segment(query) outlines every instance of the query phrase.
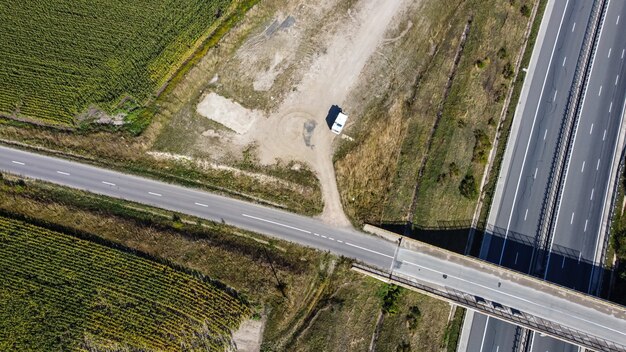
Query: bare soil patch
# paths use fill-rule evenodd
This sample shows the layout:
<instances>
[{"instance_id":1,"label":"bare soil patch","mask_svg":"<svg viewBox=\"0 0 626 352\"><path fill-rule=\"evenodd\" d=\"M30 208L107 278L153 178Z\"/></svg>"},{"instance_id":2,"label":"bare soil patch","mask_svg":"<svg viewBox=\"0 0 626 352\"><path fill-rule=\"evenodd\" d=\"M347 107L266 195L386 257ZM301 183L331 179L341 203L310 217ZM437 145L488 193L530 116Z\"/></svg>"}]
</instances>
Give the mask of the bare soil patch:
<instances>
[{"instance_id":1,"label":"bare soil patch","mask_svg":"<svg viewBox=\"0 0 626 352\"><path fill-rule=\"evenodd\" d=\"M219 163L226 164L237 158L249 145L254 145L258 164L264 165L293 160L309 165L318 177L321 185L324 208L321 218L330 223L342 226L351 226L344 213L337 187L332 158L336 137L330 130L326 118L332 105L342 106L349 116L348 129L359 117L347 104L348 97L362 79L365 66L384 42L399 40L413 24L409 21L397 22L407 4L406 0L383 1L367 0L327 0L313 4L300 0L287 0L282 2L280 11L270 12L273 3L259 5L257 16L266 11L269 18L241 30L238 37L240 44L210 72L206 74L207 82L212 78L197 106L199 115L225 126L235 132L206 130L196 139L203 140L203 149L221 151L210 156ZM399 32L387 39L385 34L390 31Z\"/></svg>"}]
</instances>

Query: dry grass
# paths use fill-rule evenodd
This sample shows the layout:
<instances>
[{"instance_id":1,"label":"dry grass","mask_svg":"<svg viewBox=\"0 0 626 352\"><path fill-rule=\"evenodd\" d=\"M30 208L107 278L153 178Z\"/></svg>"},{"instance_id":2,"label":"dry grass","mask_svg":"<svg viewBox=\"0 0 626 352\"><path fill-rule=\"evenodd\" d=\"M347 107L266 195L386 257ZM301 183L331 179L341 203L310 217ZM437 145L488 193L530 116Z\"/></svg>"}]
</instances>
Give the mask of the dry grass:
<instances>
[{"instance_id":1,"label":"dry grass","mask_svg":"<svg viewBox=\"0 0 626 352\"><path fill-rule=\"evenodd\" d=\"M504 71L508 62L514 63L522 43L528 19L521 14L519 6L533 1L512 2L501 0L479 1L444 1L424 0L423 5L408 12L417 22L405 37L383 50L385 64L378 63L388 68L389 74L378 83L385 93L370 98L362 94L353 96L353 103L365 106L361 120L355 128L356 141L342 146L335 162L341 192L348 213L355 222L390 220L409 220L424 226L435 225L438 220L462 220L471 218L476 200L463 197L459 191L460 181L469 173L479 182L484 168L484 158L474 156L489 150L489 144L484 144L475 152L477 130L492 140L495 130L495 123L499 117L505 93L511 83ZM464 26L471 17L472 21L467 40L447 98L442 102L445 86L450 76L454 58ZM382 144L378 128L388 124L398 124L403 126L394 138ZM375 205L370 209L349 202L360 197ZM410 210L416 184L419 184L414 215ZM381 178L379 173L369 171L383 169L392 175ZM433 129L440 106L442 114L433 135ZM376 84L367 82L364 86L377 93ZM372 155L381 156L380 149L388 149L381 158L356 156ZM377 180L348 180L356 175ZM401 109L392 110L396 101L404 101ZM420 178L417 174L424 159L426 163ZM432 145L428 151L428 140L432 133ZM401 123L394 122L399 111ZM411 61L407 60L407 53L412 53Z\"/></svg>"},{"instance_id":2,"label":"dry grass","mask_svg":"<svg viewBox=\"0 0 626 352\"><path fill-rule=\"evenodd\" d=\"M378 222L382 219L404 218L408 212L412 197L416 175L421 159L425 157L428 137L435 120L437 107L442 96L449 69L441 68L451 66L459 35L465 22L456 20L457 1L438 1L424 0L421 5L413 5L405 14L414 24L400 40L381 48L382 55L372 60L367 69L374 71L383 71L378 80L363 82L362 88L351 98L350 107L361 120L350 133L355 136L355 142L342 145L335 159L339 186L347 213L354 216L353 220ZM389 176L379 181L378 188L369 187L375 178L370 176L371 170L378 168L386 170ZM384 140L379 137L380 127L394 124L401 127L395 134ZM365 198L374 206L370 210L350 202L352 198ZM387 153L386 157L376 158L350 157L357 150L360 155ZM359 183L368 187L345 187L356 182L347 175L367 178ZM394 37L404 29L399 28L389 37ZM459 28L456 32L450 27L456 23ZM373 144L370 139L379 140Z\"/></svg>"},{"instance_id":3,"label":"dry grass","mask_svg":"<svg viewBox=\"0 0 626 352\"><path fill-rule=\"evenodd\" d=\"M95 234L106 239L198 271L208 276L219 280L241 292L260 313L268 316L264 334L263 349L269 351L298 350L361 351L368 346L375 328L375 320L381 308L381 301L377 294L384 284L351 271L349 261L283 241L272 239L223 225L180 215L181 219L173 219L170 212L43 183L28 181L24 183L6 175L0 182L0 212L8 212L58 227ZM430 345L426 350L433 350L440 344L448 314L444 303L417 293L406 291L399 305L398 318L402 320L410 304L419 304L421 312L434 312L417 327L418 333L389 335L388 344L399 344L404 339L420 339L422 345ZM283 284L279 286L276 277Z\"/></svg>"}]
</instances>

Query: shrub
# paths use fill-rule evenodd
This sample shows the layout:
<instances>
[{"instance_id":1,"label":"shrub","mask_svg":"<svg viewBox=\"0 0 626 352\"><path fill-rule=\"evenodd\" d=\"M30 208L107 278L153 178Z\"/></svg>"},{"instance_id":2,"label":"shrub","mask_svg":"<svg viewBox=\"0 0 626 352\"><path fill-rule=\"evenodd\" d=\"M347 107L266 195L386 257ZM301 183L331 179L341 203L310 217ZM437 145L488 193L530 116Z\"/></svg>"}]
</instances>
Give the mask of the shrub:
<instances>
[{"instance_id":1,"label":"shrub","mask_svg":"<svg viewBox=\"0 0 626 352\"><path fill-rule=\"evenodd\" d=\"M461 195L469 199L475 199L478 193L475 177L470 173L468 173L463 179L460 184L459 189Z\"/></svg>"}]
</instances>

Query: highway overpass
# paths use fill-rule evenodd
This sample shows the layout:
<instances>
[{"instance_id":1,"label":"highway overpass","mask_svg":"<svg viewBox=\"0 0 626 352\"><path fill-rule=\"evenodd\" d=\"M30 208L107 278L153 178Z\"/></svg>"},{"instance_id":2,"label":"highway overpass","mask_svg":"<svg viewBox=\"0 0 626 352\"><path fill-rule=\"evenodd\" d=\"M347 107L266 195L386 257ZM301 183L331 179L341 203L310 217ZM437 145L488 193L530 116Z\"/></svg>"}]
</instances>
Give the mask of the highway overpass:
<instances>
[{"instance_id":1,"label":"highway overpass","mask_svg":"<svg viewBox=\"0 0 626 352\"><path fill-rule=\"evenodd\" d=\"M402 241L402 246L396 242L365 234L349 228L339 229L312 218L192 189L57 158L0 146L0 170L11 173L183 213L215 221L223 221L231 225L353 258L383 273L390 272L393 279L437 293L440 297L455 300L462 304L504 319L508 319L577 344L604 351L626 351L626 311L623 307L472 258L458 255L412 241Z\"/></svg>"}]
</instances>

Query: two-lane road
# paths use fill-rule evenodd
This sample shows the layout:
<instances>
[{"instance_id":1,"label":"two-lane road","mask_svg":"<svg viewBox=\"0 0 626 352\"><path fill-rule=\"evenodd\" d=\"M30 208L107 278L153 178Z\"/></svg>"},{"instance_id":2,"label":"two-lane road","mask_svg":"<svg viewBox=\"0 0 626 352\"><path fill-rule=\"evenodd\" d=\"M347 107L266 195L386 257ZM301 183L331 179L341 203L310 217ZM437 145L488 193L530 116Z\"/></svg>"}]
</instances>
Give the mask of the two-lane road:
<instances>
[{"instance_id":1,"label":"two-lane road","mask_svg":"<svg viewBox=\"0 0 626 352\"><path fill-rule=\"evenodd\" d=\"M480 297L493 302L498 302L503 308L510 307L525 314L566 326L563 331L581 331L626 348L626 311L621 307L614 306L525 277L495 266L487 266L470 258L441 252L425 245L419 251L406 246L399 248L397 244L350 229L338 229L319 220L179 186L56 158L4 147L0 147L0 170L22 175L131 201L143 203L216 221L223 221L232 225L360 260L368 264L387 270L393 266L394 272L427 286L449 291L462 292L468 297Z\"/></svg>"}]
</instances>

